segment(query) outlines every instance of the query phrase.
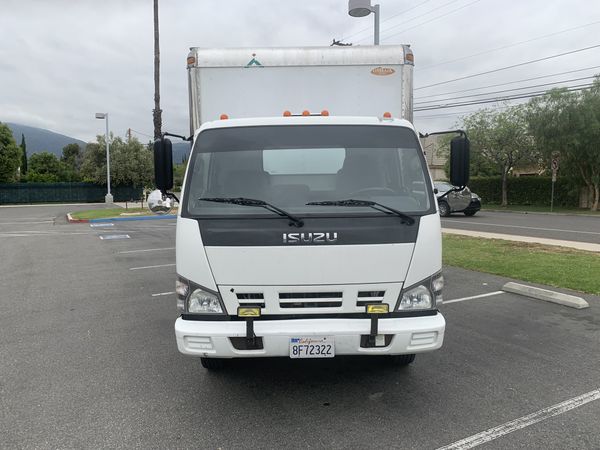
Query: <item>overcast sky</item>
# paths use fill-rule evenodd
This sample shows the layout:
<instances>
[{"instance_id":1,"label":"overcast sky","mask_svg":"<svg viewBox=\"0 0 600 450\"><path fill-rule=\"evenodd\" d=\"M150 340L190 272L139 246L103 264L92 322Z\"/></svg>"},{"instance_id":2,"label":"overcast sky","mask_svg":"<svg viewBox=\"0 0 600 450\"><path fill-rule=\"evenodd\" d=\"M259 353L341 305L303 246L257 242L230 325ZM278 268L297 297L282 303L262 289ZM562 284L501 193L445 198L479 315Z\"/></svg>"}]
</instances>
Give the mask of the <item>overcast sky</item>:
<instances>
[{"instance_id":1,"label":"overcast sky","mask_svg":"<svg viewBox=\"0 0 600 450\"><path fill-rule=\"evenodd\" d=\"M153 83L153 39L152 0L0 0L0 120L41 127L89 141L104 130L104 123L94 119L94 112L109 111L113 133L123 136L130 126L142 141L152 135ZM593 0L556 1L540 0L381 0L381 44L410 43L415 54L415 87L422 86L595 45L600 44L600 2ZM163 131L186 134L188 130L187 84L185 62L189 46L216 47L301 46L329 45L334 37L365 46L372 42L372 16L358 19L347 15L347 0L160 0L160 13ZM415 102L435 99L422 97L590 67L600 65L600 47L557 58L447 84L415 91ZM423 132L450 128L456 121L458 111L473 111L477 106L417 112L415 124ZM485 92L591 76L600 70L596 68L528 82L481 90ZM441 64L482 52L486 52L481 55ZM589 82L583 80L564 84L574 85ZM451 94L443 97L455 97L466 94Z\"/></svg>"}]
</instances>

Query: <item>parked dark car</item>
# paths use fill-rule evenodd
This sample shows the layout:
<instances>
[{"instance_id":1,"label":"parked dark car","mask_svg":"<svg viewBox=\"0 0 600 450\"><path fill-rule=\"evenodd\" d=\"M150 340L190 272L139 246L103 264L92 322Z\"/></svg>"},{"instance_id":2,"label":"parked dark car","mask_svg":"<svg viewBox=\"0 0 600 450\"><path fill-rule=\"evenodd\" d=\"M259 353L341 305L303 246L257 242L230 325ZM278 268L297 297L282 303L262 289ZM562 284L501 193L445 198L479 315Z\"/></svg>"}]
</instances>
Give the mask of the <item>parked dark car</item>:
<instances>
[{"instance_id":1,"label":"parked dark car","mask_svg":"<svg viewBox=\"0 0 600 450\"><path fill-rule=\"evenodd\" d=\"M436 195L438 200L440 216L446 217L450 215L451 213L462 212L467 216L472 216L478 212L481 208L481 198L476 194L471 192L469 188L465 187L465 189L447 192L457 188L446 182L437 181L433 183L438 192Z\"/></svg>"}]
</instances>

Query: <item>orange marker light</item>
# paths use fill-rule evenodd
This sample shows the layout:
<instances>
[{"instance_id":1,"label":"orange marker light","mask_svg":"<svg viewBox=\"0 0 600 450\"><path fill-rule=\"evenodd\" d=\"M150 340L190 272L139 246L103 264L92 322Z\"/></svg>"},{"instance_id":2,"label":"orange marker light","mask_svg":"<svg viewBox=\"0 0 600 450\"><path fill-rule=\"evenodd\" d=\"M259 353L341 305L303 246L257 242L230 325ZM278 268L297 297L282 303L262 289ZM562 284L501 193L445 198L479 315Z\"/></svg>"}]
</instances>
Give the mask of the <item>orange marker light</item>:
<instances>
[{"instance_id":1,"label":"orange marker light","mask_svg":"<svg viewBox=\"0 0 600 450\"><path fill-rule=\"evenodd\" d=\"M187 59L187 65L189 66L193 66L196 62L196 58L193 56L189 56Z\"/></svg>"},{"instance_id":2,"label":"orange marker light","mask_svg":"<svg viewBox=\"0 0 600 450\"><path fill-rule=\"evenodd\" d=\"M304 110L302 113L303 116L309 116L310 114L311 113L307 110Z\"/></svg>"},{"instance_id":3,"label":"orange marker light","mask_svg":"<svg viewBox=\"0 0 600 450\"><path fill-rule=\"evenodd\" d=\"M220 120L225 120L229 119L229 116L226 114L221 114L220 116Z\"/></svg>"},{"instance_id":4,"label":"orange marker light","mask_svg":"<svg viewBox=\"0 0 600 450\"><path fill-rule=\"evenodd\" d=\"M285 117L289 117L291 116L291 112L288 110L287 110L283 112L283 116Z\"/></svg>"},{"instance_id":5,"label":"orange marker light","mask_svg":"<svg viewBox=\"0 0 600 450\"><path fill-rule=\"evenodd\" d=\"M328 110L324 110L321 112L321 116L329 116L329 112Z\"/></svg>"},{"instance_id":6,"label":"orange marker light","mask_svg":"<svg viewBox=\"0 0 600 450\"><path fill-rule=\"evenodd\" d=\"M384 112L383 117L383 118L390 119L392 118L392 116L390 112Z\"/></svg>"}]
</instances>

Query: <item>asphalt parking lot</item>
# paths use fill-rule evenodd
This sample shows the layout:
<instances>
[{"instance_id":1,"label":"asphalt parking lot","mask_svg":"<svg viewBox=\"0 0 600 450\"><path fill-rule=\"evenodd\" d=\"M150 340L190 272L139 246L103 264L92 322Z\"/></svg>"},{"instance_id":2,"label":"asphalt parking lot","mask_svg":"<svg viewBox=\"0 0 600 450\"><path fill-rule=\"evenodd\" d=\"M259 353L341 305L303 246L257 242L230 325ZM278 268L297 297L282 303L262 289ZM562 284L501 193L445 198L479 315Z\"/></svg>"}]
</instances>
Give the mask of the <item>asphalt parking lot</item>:
<instances>
[{"instance_id":1,"label":"asphalt parking lot","mask_svg":"<svg viewBox=\"0 0 600 450\"><path fill-rule=\"evenodd\" d=\"M600 448L600 377L600 298L585 296L591 307L582 311L499 292L505 278L445 267L447 303L440 308L448 321L443 349L419 356L409 368L394 368L374 360L362 358L293 361L288 359L236 361L220 374L205 371L198 360L178 354L174 338L175 220L124 222L102 227L66 223L62 215L79 207L0 208L0 448L391 448L436 449L472 438L489 449L524 448Z\"/></svg>"}]
</instances>

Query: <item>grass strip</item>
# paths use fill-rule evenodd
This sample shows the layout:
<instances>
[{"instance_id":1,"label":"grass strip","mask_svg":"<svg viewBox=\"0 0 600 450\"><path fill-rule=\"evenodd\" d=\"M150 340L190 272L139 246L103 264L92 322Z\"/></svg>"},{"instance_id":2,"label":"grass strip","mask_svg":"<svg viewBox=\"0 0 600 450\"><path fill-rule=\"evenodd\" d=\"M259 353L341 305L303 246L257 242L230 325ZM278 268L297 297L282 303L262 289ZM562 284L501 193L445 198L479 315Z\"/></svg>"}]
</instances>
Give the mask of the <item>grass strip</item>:
<instances>
[{"instance_id":1,"label":"grass strip","mask_svg":"<svg viewBox=\"0 0 600 450\"><path fill-rule=\"evenodd\" d=\"M531 243L525 243L493 239L477 238L443 234L443 264L463 268L556 287L570 289L591 294L600 295L600 254L561 247L549 246Z\"/></svg>"},{"instance_id":2,"label":"grass strip","mask_svg":"<svg viewBox=\"0 0 600 450\"><path fill-rule=\"evenodd\" d=\"M92 219L103 218L124 217L120 214L143 213L139 215L153 215L147 208L130 208L126 209L122 208L109 208L105 209L101 209L80 211L71 213L71 215L74 219Z\"/></svg>"}]
</instances>

